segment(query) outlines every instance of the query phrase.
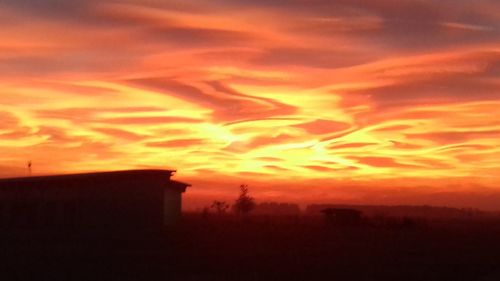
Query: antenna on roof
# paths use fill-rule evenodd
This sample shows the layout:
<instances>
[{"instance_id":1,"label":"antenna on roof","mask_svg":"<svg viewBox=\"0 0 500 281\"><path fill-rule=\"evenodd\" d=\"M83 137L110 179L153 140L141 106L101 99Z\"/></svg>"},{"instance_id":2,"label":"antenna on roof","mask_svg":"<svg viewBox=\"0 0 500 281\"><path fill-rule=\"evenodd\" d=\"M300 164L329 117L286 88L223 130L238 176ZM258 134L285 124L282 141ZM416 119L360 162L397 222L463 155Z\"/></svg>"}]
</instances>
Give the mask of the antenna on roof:
<instances>
[{"instance_id":1,"label":"antenna on roof","mask_svg":"<svg viewBox=\"0 0 500 281\"><path fill-rule=\"evenodd\" d=\"M28 173L30 177L32 174L32 162L30 159L27 164L28 169Z\"/></svg>"}]
</instances>

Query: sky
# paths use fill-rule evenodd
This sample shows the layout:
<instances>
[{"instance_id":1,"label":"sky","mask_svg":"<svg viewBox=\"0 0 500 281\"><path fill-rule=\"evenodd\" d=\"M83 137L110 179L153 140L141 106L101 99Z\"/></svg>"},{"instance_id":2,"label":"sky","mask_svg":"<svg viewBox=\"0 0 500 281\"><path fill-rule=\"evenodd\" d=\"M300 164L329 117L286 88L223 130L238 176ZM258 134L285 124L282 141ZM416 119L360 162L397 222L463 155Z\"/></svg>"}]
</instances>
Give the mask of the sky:
<instances>
[{"instance_id":1,"label":"sky","mask_svg":"<svg viewBox=\"0 0 500 281\"><path fill-rule=\"evenodd\" d=\"M0 177L26 176L28 160L33 162L33 174L48 174L147 168L177 169L176 179L194 184L186 194L186 205L196 209L212 199L232 200L237 196L239 184L246 183L257 201L324 202L378 204L429 204L490 209L500 209L500 2L495 0L395 0L148 0L99 1L95 0L0 0Z\"/></svg>"}]
</instances>

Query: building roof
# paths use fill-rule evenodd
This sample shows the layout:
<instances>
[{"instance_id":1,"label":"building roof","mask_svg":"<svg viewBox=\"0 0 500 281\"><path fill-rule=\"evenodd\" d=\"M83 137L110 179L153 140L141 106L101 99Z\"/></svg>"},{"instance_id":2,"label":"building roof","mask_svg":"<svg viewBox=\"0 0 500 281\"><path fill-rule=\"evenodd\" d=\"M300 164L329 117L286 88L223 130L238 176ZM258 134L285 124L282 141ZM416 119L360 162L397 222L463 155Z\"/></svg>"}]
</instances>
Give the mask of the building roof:
<instances>
[{"instance_id":1,"label":"building roof","mask_svg":"<svg viewBox=\"0 0 500 281\"><path fill-rule=\"evenodd\" d=\"M121 171L99 172L73 174L53 175L41 176L23 177L0 179L0 188L15 187L31 186L35 185L58 184L70 182L85 182L89 183L106 181L111 183L121 181L131 181L164 180L170 186L181 189L182 192L187 187L191 185L189 184L176 181L170 179L172 175L177 171L171 170L147 169L149 170L127 170Z\"/></svg>"}]
</instances>

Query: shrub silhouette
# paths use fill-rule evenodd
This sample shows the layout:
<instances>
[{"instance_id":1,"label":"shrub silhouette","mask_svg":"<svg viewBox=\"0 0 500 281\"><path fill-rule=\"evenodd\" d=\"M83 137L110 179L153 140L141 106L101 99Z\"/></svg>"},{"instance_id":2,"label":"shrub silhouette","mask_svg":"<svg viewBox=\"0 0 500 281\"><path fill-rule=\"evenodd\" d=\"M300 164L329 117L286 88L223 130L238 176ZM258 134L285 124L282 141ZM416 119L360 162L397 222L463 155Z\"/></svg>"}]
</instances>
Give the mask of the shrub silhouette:
<instances>
[{"instance_id":1,"label":"shrub silhouette","mask_svg":"<svg viewBox=\"0 0 500 281\"><path fill-rule=\"evenodd\" d=\"M215 210L217 214L221 215L226 213L226 211L229 207L229 203L228 205L225 201L220 201L216 200L212 202L211 208Z\"/></svg>"},{"instance_id":2,"label":"shrub silhouette","mask_svg":"<svg viewBox=\"0 0 500 281\"><path fill-rule=\"evenodd\" d=\"M249 196L249 190L247 185L243 184L241 185L240 186L240 193L239 197L235 200L235 202L233 206L233 211L238 215L245 215L252 211L255 207L256 205L255 201L253 197Z\"/></svg>"}]
</instances>

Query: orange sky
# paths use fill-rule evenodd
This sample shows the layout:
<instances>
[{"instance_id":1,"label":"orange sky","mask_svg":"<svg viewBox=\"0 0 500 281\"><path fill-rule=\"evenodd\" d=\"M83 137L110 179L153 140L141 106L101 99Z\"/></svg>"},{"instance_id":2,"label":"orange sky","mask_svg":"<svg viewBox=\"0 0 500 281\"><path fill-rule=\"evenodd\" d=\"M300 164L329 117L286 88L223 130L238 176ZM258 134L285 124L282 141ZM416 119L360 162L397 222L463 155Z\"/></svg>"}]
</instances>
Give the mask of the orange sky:
<instances>
[{"instance_id":1,"label":"orange sky","mask_svg":"<svg viewBox=\"0 0 500 281\"><path fill-rule=\"evenodd\" d=\"M198 206L213 198L235 198L240 183L247 183L258 200L311 202L436 204L500 209L500 2L493 0L462 1L318 0L216 0L124 1L6 0L0 3L0 177L26 175L26 161L32 159L34 174L142 168L175 168L180 172L176 178L195 184L187 194L187 206Z\"/></svg>"}]
</instances>

